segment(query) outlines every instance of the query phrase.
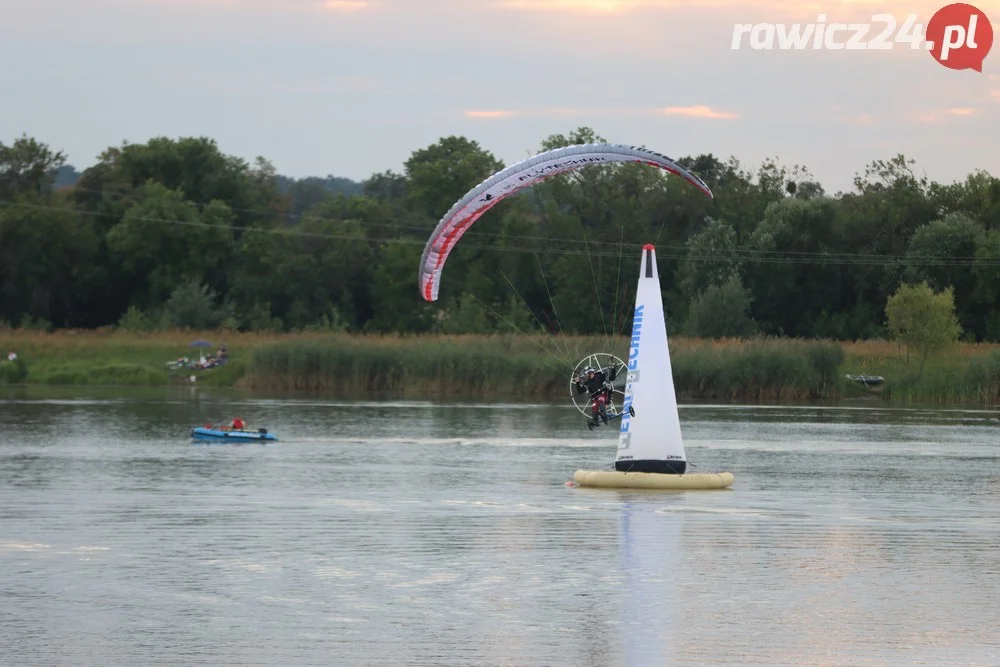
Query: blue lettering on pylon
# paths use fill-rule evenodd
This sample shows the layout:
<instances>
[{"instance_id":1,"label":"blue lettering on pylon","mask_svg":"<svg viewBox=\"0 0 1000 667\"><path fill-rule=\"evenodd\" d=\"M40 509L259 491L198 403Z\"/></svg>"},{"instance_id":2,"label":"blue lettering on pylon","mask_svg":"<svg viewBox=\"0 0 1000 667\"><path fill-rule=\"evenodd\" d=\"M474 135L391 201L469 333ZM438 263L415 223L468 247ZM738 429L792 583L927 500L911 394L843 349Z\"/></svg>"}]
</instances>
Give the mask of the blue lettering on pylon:
<instances>
[{"instance_id":1,"label":"blue lettering on pylon","mask_svg":"<svg viewBox=\"0 0 1000 667\"><path fill-rule=\"evenodd\" d=\"M623 415L621 420L619 450L628 449L630 445L631 434L629 430L631 417L629 411L632 404L633 386L639 379L639 343L641 331L644 306L640 305L635 308L628 364L628 383L626 389L626 394L622 410Z\"/></svg>"}]
</instances>

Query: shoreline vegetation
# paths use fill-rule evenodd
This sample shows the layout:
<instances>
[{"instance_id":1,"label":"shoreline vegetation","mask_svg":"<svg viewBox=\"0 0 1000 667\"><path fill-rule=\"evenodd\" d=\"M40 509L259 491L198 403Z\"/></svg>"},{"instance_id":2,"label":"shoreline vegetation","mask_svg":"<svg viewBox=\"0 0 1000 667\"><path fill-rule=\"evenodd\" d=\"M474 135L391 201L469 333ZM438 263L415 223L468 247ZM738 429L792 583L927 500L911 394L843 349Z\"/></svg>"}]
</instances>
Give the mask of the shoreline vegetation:
<instances>
[{"instance_id":1,"label":"shoreline vegetation","mask_svg":"<svg viewBox=\"0 0 1000 667\"><path fill-rule=\"evenodd\" d=\"M600 336L383 334L311 333L283 334L173 331L142 334L117 330L61 330L50 333L21 329L0 331L0 386L26 385L75 386L158 386L195 381L195 385L273 392L308 392L338 397L361 396L376 393L408 398L518 398L530 401L567 398L570 370L587 354L609 351L626 360L629 338ZM889 401L992 406L1000 402L1000 343L955 343L921 363L921 359L902 345L883 341L843 342L792 338L703 339L675 336L669 341L676 391L679 400L787 401L832 400L870 396ZM170 370L167 363L182 357L197 360L204 348L189 347L199 338L229 348L229 363L209 370ZM845 378L846 374L884 376L885 383L871 389ZM6 361L9 350L17 351L16 362Z\"/></svg>"}]
</instances>

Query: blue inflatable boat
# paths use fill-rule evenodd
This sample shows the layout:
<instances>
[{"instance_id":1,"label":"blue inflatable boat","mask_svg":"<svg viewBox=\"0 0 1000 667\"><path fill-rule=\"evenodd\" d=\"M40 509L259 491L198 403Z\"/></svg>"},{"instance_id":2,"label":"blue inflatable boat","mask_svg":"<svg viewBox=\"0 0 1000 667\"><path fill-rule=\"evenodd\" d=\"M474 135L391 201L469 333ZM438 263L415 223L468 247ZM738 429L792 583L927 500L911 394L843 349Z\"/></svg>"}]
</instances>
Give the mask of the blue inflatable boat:
<instances>
[{"instance_id":1,"label":"blue inflatable boat","mask_svg":"<svg viewBox=\"0 0 1000 667\"><path fill-rule=\"evenodd\" d=\"M199 441L222 442L237 442L266 441L275 442L279 439L265 429L257 429L256 431L236 430L227 430L202 427L197 427L191 430L191 437L195 440Z\"/></svg>"}]
</instances>

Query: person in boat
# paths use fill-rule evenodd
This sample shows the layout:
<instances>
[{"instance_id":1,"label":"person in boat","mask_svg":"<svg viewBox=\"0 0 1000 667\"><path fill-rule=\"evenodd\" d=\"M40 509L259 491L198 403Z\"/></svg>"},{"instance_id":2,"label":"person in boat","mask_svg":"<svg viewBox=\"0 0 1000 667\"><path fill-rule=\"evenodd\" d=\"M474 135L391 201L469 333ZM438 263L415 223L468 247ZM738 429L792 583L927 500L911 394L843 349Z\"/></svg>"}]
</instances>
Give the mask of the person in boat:
<instances>
[{"instance_id":1,"label":"person in boat","mask_svg":"<svg viewBox=\"0 0 1000 667\"><path fill-rule=\"evenodd\" d=\"M609 420L606 410L606 406L610 395L610 389L606 384L608 379L603 370L591 367L587 367L582 375L577 378L576 387L578 393L589 392L592 402L593 419L588 424L591 428L602 423L607 424Z\"/></svg>"},{"instance_id":2,"label":"person in boat","mask_svg":"<svg viewBox=\"0 0 1000 667\"><path fill-rule=\"evenodd\" d=\"M240 417L236 417L231 421L230 426L232 430L242 431L247 429L244 421Z\"/></svg>"}]
</instances>

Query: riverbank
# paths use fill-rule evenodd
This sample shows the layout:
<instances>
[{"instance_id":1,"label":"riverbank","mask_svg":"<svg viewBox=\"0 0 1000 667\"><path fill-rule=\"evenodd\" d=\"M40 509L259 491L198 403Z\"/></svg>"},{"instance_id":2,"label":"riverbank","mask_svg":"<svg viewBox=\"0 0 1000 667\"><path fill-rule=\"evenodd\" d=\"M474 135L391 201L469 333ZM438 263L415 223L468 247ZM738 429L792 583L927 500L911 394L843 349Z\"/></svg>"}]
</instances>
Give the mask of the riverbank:
<instances>
[{"instance_id":1,"label":"riverbank","mask_svg":"<svg viewBox=\"0 0 1000 667\"><path fill-rule=\"evenodd\" d=\"M545 336L388 336L311 333L295 334L253 334L206 332L173 332L138 334L115 331L62 331L49 334L30 331L0 331L0 384L157 386L175 382L250 389L265 391L311 391L346 397L370 391L406 397L519 397L528 400L557 399L567 396L569 368L588 353L610 351L626 359L628 340L624 338ZM837 399L874 393L887 400L994 405L1000 400L1000 344L960 344L930 360L918 378L919 360L906 361L906 350L893 343L877 341L846 343L785 339L728 340L714 341L678 337L670 340L675 383L680 400L716 399L755 401ZM226 365L208 370L170 370L166 363L185 356L193 360L225 343L230 357ZM844 378L845 373L885 376L885 384L872 390ZM6 362L7 350L16 350L24 368ZM210 348L190 347L194 340L208 340Z\"/></svg>"}]
</instances>

